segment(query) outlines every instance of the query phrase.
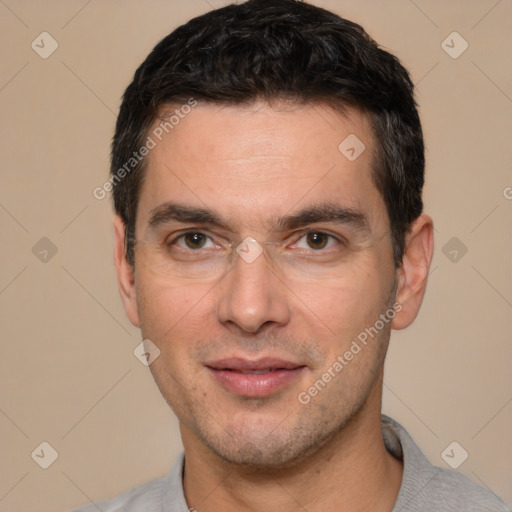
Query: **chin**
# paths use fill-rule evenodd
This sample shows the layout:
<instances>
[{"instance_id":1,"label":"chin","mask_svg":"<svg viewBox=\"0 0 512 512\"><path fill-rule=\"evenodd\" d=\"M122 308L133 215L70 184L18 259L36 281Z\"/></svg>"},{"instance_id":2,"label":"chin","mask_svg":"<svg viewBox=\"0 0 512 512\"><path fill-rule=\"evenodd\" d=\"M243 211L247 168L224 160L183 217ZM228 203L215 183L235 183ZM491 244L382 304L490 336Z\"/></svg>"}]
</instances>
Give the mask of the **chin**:
<instances>
[{"instance_id":1,"label":"chin","mask_svg":"<svg viewBox=\"0 0 512 512\"><path fill-rule=\"evenodd\" d=\"M279 422L266 429L266 433L258 436L255 431L262 431L261 424L256 428L251 429L251 426L246 424L244 430L238 428L238 434L229 435L225 429L220 433L220 437L208 435L199 435L203 442L212 452L227 463L250 469L275 470L297 466L310 456L318 451L336 435L337 429L331 427L323 431L318 429L318 425L301 425L301 427L285 428L279 428Z\"/></svg>"}]
</instances>

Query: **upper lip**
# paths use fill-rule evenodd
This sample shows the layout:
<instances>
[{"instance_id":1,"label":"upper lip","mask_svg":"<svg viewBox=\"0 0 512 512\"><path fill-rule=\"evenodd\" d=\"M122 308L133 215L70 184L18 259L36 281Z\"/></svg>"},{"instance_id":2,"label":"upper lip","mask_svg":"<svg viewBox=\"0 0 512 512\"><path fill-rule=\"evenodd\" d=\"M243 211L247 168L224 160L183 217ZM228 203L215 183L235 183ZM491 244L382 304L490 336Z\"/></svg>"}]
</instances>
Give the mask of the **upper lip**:
<instances>
[{"instance_id":1,"label":"upper lip","mask_svg":"<svg viewBox=\"0 0 512 512\"><path fill-rule=\"evenodd\" d=\"M205 363L205 366L215 370L255 371L269 369L293 369L305 366L296 363L278 358L266 357L255 360L250 360L237 357L231 357L217 360Z\"/></svg>"}]
</instances>

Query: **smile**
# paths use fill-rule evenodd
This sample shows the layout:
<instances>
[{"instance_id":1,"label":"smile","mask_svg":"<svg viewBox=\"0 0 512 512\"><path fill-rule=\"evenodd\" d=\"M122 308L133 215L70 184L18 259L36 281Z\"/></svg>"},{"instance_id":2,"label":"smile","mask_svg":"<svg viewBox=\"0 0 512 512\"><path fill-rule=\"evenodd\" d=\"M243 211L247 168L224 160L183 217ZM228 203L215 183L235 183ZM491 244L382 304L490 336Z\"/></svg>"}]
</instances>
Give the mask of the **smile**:
<instances>
[{"instance_id":1,"label":"smile","mask_svg":"<svg viewBox=\"0 0 512 512\"><path fill-rule=\"evenodd\" d=\"M230 358L212 362L205 365L220 386L227 391L238 396L257 398L269 396L281 390L300 377L306 367L302 365L288 361L277 359L265 358L254 361L238 358Z\"/></svg>"}]
</instances>

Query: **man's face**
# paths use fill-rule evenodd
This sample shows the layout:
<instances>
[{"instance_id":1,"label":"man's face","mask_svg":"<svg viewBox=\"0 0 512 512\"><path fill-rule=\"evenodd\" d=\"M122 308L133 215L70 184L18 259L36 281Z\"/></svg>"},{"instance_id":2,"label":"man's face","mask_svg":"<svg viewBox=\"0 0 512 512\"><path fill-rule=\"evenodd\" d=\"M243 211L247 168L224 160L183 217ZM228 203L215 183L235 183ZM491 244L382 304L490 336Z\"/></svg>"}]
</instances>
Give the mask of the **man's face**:
<instances>
[{"instance_id":1,"label":"man's face","mask_svg":"<svg viewBox=\"0 0 512 512\"><path fill-rule=\"evenodd\" d=\"M180 420L185 443L198 441L226 460L271 466L286 465L327 442L360 410L368 398L380 393L379 384L391 323L377 321L394 303L395 277L389 223L383 199L370 178L375 144L367 118L353 110L348 118L322 106L273 108L261 102L249 108L199 104L150 151L146 176L140 192L136 228L135 267L136 312L130 318L159 349L161 354L150 366L160 390ZM337 147L352 133L365 144L365 150L352 162L350 148L340 151ZM260 247L264 250L253 262L241 256ZM357 336L369 328L374 329L364 345ZM247 236L257 240L248 246L239 245ZM197 209L209 210L212 215L197 217ZM352 348L353 358L343 357Z\"/></svg>"}]
</instances>

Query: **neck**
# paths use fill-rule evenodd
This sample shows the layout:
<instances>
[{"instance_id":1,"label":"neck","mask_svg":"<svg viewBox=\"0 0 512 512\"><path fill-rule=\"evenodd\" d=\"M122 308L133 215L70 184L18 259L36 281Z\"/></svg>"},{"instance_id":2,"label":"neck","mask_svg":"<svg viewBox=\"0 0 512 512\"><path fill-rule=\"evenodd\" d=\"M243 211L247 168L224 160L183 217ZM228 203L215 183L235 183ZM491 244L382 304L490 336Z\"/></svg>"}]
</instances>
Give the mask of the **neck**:
<instances>
[{"instance_id":1,"label":"neck","mask_svg":"<svg viewBox=\"0 0 512 512\"><path fill-rule=\"evenodd\" d=\"M186 456L184 483L185 496L191 510L195 509L200 512L226 511L268 512L269 508L286 512L301 510L329 512L361 512L369 510L377 512L391 512L398 494L402 477L402 464L386 451L381 432L380 403L382 383L376 393L372 393L363 407L343 428L334 438L320 449L292 467L284 469L242 468L221 459L207 448L182 424L181 428Z\"/></svg>"}]
</instances>

